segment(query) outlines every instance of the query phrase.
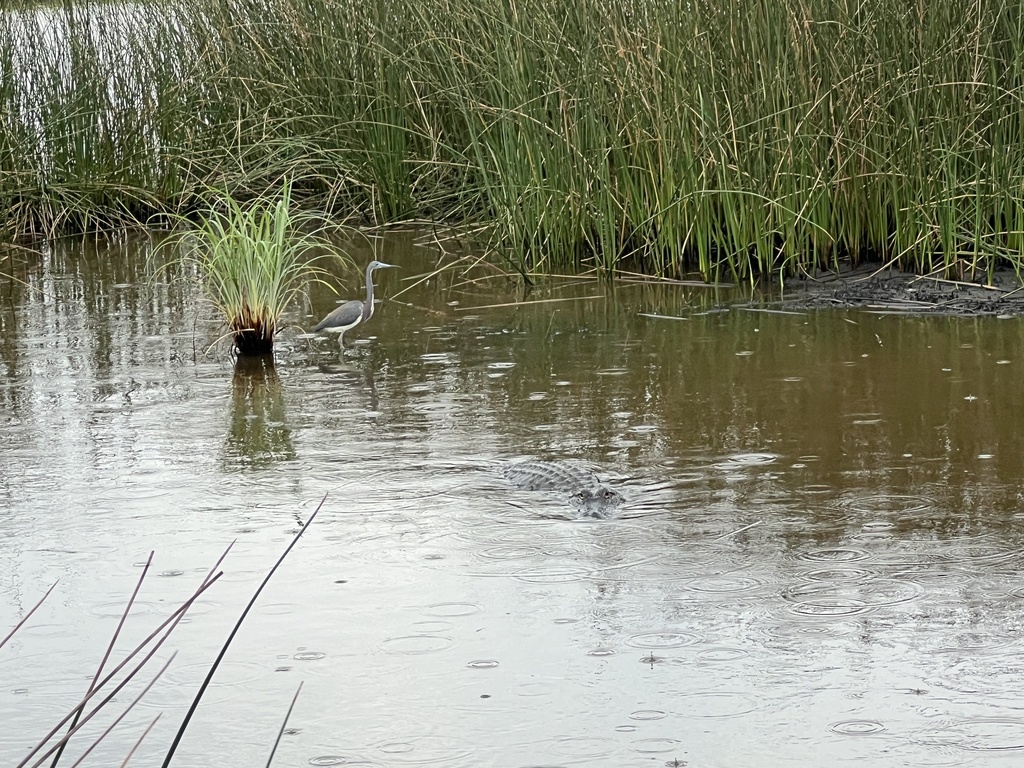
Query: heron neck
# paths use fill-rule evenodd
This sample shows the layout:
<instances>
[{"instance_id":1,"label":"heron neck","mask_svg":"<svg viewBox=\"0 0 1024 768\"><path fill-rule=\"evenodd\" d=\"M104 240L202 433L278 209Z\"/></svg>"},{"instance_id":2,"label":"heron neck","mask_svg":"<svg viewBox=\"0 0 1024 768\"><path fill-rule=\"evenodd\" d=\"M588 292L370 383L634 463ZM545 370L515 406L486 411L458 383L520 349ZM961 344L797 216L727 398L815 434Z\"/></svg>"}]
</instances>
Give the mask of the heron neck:
<instances>
[{"instance_id":1,"label":"heron neck","mask_svg":"<svg viewBox=\"0 0 1024 768\"><path fill-rule=\"evenodd\" d=\"M365 274L366 288L366 299L363 308L362 317L364 322L372 316L374 309L373 293L372 268L368 266Z\"/></svg>"}]
</instances>

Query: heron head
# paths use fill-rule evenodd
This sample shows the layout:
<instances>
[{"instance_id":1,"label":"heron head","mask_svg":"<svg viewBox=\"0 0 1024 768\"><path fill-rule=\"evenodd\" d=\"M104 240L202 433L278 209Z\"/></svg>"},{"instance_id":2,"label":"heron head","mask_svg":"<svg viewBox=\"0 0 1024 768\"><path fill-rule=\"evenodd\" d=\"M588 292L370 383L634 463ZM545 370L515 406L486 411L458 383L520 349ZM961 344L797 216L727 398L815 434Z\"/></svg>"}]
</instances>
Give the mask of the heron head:
<instances>
[{"instance_id":1,"label":"heron head","mask_svg":"<svg viewBox=\"0 0 1024 768\"><path fill-rule=\"evenodd\" d=\"M397 265L388 264L380 261L375 260L370 262L367 267L368 271L373 271L377 269L384 268L397 268Z\"/></svg>"}]
</instances>

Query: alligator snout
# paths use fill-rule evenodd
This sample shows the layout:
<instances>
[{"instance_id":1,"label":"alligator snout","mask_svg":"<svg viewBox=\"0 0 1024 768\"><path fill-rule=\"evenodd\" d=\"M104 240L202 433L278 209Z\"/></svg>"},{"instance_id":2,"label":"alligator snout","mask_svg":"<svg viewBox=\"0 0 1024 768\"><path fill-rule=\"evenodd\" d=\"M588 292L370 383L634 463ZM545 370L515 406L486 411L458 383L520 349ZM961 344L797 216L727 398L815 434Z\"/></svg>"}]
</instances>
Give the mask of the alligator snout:
<instances>
[{"instance_id":1,"label":"alligator snout","mask_svg":"<svg viewBox=\"0 0 1024 768\"><path fill-rule=\"evenodd\" d=\"M591 488L582 488L574 492L570 498L570 503L574 508L578 509L581 516L599 519L604 519L611 515L614 511L624 500L621 494L603 485L599 485Z\"/></svg>"}]
</instances>

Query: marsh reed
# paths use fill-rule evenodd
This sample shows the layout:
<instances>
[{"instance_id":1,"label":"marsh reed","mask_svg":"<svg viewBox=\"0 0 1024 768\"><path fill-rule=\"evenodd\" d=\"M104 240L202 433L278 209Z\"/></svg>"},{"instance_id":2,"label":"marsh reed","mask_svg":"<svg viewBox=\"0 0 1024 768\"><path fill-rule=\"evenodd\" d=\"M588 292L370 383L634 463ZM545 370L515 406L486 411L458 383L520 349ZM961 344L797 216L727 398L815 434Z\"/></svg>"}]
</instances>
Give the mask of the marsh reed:
<instances>
[{"instance_id":1,"label":"marsh reed","mask_svg":"<svg viewBox=\"0 0 1024 768\"><path fill-rule=\"evenodd\" d=\"M665 0L300 0L148 0L138 3L64 2L33 11L23 8L0 13L0 207L7 232L84 229L192 207L203 187L227 188L237 198L265 193L287 176L307 203L377 224L415 218L478 227L523 272L590 262L607 271L628 260L649 272L698 271L704 278L794 274L846 258L878 260L915 270L985 275L1001 265L1020 271L1024 221L1024 19L1018 3L880 0L776 0L669 2Z\"/></svg>"}]
</instances>

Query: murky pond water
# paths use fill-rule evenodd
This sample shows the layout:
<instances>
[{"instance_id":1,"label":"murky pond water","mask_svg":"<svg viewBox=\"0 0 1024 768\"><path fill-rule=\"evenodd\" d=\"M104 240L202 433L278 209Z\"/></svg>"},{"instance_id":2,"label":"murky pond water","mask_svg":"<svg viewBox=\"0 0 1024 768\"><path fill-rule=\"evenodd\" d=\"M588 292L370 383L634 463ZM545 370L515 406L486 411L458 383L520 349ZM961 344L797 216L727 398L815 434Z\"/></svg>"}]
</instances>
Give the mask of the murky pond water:
<instances>
[{"instance_id":1,"label":"murky pond water","mask_svg":"<svg viewBox=\"0 0 1024 768\"><path fill-rule=\"evenodd\" d=\"M1017 319L912 318L866 312L769 314L749 305L720 310L735 292L627 283L610 292L598 284L554 278L525 298L513 283L455 270L416 285L437 255L398 233L380 244L378 255L403 267L377 276L386 302L342 358L333 339L287 333L273 369L233 366L224 343L203 354L220 330L189 283L146 275L141 245L67 246L44 256L3 262L0 302L0 626L3 635L57 581L50 598L0 654L0 764L15 764L82 695L151 550L156 556L118 648L140 641L189 594L231 540L223 578L203 595L142 677L178 651L166 674L90 757L92 766L118 765L155 715L163 713L130 764L157 765L206 670L256 586L325 493L325 506L246 619L180 747L179 765L263 765L300 680L304 684L273 764L285 766L823 765L851 761L870 766L1016 765L1024 756L1023 408L1024 325ZM510 488L497 470L505 461L524 458L571 459L594 471L626 497L614 520L575 521L563 494ZM291 319L307 329L335 304L323 291ZM120 712L142 687L133 683L106 712Z\"/></svg>"}]
</instances>

